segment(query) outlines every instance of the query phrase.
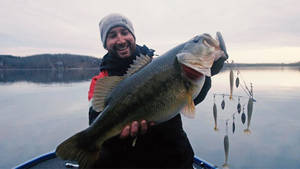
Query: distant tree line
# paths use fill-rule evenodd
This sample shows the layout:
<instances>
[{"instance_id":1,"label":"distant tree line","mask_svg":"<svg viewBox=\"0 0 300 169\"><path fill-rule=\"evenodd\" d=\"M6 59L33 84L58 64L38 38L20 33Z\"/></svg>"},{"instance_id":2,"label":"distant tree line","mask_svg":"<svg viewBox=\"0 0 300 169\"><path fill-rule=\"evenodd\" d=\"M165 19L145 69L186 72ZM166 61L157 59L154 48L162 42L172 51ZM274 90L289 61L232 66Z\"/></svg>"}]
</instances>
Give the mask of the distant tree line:
<instances>
[{"instance_id":1,"label":"distant tree line","mask_svg":"<svg viewBox=\"0 0 300 169\"><path fill-rule=\"evenodd\" d=\"M236 66L243 67L271 67L286 66L294 66L298 67L300 66L300 62L296 62L294 63L287 63L289 64L283 63L235 63ZM225 63L224 67L230 67L231 65L231 63Z\"/></svg>"},{"instance_id":2,"label":"distant tree line","mask_svg":"<svg viewBox=\"0 0 300 169\"><path fill-rule=\"evenodd\" d=\"M35 55L23 57L8 55L0 55L0 69L50 69L55 70L72 69L76 68L87 69L98 69L101 61L102 60L95 57L82 55L66 54L41 54L39 55ZM235 64L241 67L262 66L266 67L271 66L300 66L300 61L295 63L287 64L282 63L274 64L270 63L262 64ZM229 64L225 64L225 68L231 65Z\"/></svg>"},{"instance_id":3,"label":"distant tree line","mask_svg":"<svg viewBox=\"0 0 300 169\"><path fill-rule=\"evenodd\" d=\"M24 81L36 83L47 83L45 84L54 83L70 83L84 81L90 81L91 78L99 73L99 69L67 69L59 70L61 69L56 70L50 69L3 69L1 70L0 71L0 84L3 83L10 83Z\"/></svg>"},{"instance_id":4,"label":"distant tree line","mask_svg":"<svg viewBox=\"0 0 300 169\"><path fill-rule=\"evenodd\" d=\"M76 68L87 69L98 69L100 64L101 60L95 57L89 56L80 55L66 54L42 54L38 55L34 55L25 57L21 57L9 55L0 55L0 69L59 69L57 70L66 69L72 69Z\"/></svg>"}]
</instances>

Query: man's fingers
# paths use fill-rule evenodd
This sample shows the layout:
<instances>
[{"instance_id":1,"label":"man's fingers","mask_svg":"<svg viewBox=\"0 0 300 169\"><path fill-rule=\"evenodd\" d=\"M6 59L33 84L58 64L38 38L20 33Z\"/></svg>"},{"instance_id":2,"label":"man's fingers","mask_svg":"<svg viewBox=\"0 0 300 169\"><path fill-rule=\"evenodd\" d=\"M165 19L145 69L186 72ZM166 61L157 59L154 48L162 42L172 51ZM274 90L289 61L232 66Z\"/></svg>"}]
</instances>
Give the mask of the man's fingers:
<instances>
[{"instance_id":1,"label":"man's fingers","mask_svg":"<svg viewBox=\"0 0 300 169\"><path fill-rule=\"evenodd\" d=\"M155 125L155 122L151 122L149 123L150 127L151 127Z\"/></svg>"},{"instance_id":2,"label":"man's fingers","mask_svg":"<svg viewBox=\"0 0 300 169\"><path fill-rule=\"evenodd\" d=\"M128 125L126 126L125 126L121 132L120 137L122 139L128 137L130 133L130 126Z\"/></svg>"},{"instance_id":3,"label":"man's fingers","mask_svg":"<svg viewBox=\"0 0 300 169\"><path fill-rule=\"evenodd\" d=\"M137 121L133 121L135 122L132 122L131 127L130 135L133 137L137 135L139 127L139 125Z\"/></svg>"},{"instance_id":4,"label":"man's fingers","mask_svg":"<svg viewBox=\"0 0 300 169\"><path fill-rule=\"evenodd\" d=\"M140 124L141 134L145 134L146 133L148 128L148 124L147 124L146 120L142 120Z\"/></svg>"},{"instance_id":5,"label":"man's fingers","mask_svg":"<svg viewBox=\"0 0 300 169\"><path fill-rule=\"evenodd\" d=\"M156 124L153 122L147 123L147 121L146 120L142 120L139 124L137 121L132 122L131 124L124 127L120 134L120 138L122 139L127 138L130 134L130 136L135 137L140 131L140 134L145 134L148 130L148 128Z\"/></svg>"}]
</instances>

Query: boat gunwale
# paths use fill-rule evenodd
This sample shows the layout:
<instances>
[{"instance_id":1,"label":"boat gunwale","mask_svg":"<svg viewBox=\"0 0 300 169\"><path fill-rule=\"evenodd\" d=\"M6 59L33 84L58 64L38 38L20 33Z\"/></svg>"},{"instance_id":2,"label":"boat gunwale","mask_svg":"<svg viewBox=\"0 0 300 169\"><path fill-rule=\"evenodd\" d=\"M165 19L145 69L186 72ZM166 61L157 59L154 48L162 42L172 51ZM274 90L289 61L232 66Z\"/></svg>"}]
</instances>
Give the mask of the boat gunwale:
<instances>
[{"instance_id":1,"label":"boat gunwale","mask_svg":"<svg viewBox=\"0 0 300 169\"><path fill-rule=\"evenodd\" d=\"M55 153L55 151L51 151L51 152L46 153L39 156L33 158L25 162L18 165L19 166L14 167L14 169L26 169L34 166L42 162L53 159L57 157Z\"/></svg>"},{"instance_id":2,"label":"boat gunwale","mask_svg":"<svg viewBox=\"0 0 300 169\"><path fill-rule=\"evenodd\" d=\"M42 162L53 159L57 157L55 151L50 151L50 152L43 154L39 156L33 158L25 162L20 164L13 168L16 169L27 169L33 167ZM194 156L194 163L199 166L204 167L208 169L218 169L217 166L214 165L196 156Z\"/></svg>"}]
</instances>

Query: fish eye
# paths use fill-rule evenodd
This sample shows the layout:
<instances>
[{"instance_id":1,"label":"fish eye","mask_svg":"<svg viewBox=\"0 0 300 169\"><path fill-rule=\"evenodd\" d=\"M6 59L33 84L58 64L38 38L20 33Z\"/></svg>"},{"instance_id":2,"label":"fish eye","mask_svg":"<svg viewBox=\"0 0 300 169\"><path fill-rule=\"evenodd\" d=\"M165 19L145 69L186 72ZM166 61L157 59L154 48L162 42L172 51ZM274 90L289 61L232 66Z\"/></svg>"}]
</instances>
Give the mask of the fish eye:
<instances>
[{"instance_id":1,"label":"fish eye","mask_svg":"<svg viewBox=\"0 0 300 169\"><path fill-rule=\"evenodd\" d=\"M200 39L200 36L197 36L193 38L193 42L198 43Z\"/></svg>"}]
</instances>

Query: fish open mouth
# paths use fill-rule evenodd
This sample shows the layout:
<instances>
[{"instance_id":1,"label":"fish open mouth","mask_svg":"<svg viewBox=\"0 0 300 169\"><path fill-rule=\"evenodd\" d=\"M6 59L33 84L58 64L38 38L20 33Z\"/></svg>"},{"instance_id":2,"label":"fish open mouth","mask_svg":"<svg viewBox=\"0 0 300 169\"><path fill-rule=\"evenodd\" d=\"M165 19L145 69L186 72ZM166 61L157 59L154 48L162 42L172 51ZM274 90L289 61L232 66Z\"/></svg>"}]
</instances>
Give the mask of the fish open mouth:
<instances>
[{"instance_id":1,"label":"fish open mouth","mask_svg":"<svg viewBox=\"0 0 300 169\"><path fill-rule=\"evenodd\" d=\"M203 33L204 41L203 39L203 44L209 47L210 46L212 46L219 50L223 51L225 53L220 57L225 57L223 58L228 59L228 57L229 57L226 49L225 42L220 32L217 32L216 35L216 41L215 39L211 37L211 35L205 33L204 35Z\"/></svg>"},{"instance_id":2,"label":"fish open mouth","mask_svg":"<svg viewBox=\"0 0 300 169\"><path fill-rule=\"evenodd\" d=\"M194 69L183 64L181 64L181 66L183 70L183 71L187 77L193 80L196 80L202 77L204 74Z\"/></svg>"},{"instance_id":3,"label":"fish open mouth","mask_svg":"<svg viewBox=\"0 0 300 169\"><path fill-rule=\"evenodd\" d=\"M215 61L222 57L226 60L228 57L226 50L225 44L221 34L218 31L216 39L212 38L209 34L202 34L201 36L197 36L195 37L185 45L182 51L181 51L177 54L177 58L178 60L181 64L182 69L186 76L190 78L191 79L198 79L202 76L204 75L210 77L211 75L211 70L210 70L214 62Z\"/></svg>"}]
</instances>

